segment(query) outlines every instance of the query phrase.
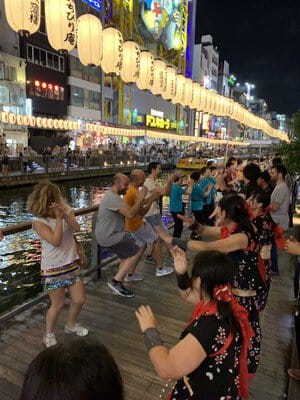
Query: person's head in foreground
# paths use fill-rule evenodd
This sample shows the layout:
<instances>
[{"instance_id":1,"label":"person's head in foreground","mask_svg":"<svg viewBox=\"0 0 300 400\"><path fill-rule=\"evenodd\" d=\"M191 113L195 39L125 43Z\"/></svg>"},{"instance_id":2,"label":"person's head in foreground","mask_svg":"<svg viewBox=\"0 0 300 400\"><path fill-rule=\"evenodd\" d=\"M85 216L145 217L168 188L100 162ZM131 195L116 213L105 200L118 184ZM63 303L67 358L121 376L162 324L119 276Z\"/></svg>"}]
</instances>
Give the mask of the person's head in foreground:
<instances>
[{"instance_id":1,"label":"person's head in foreground","mask_svg":"<svg viewBox=\"0 0 300 400\"><path fill-rule=\"evenodd\" d=\"M124 400L122 379L118 368L112 356L106 347L93 340L88 339L78 339L64 344L60 344L48 348L39 353L29 366L25 376L20 400Z\"/></svg>"}]
</instances>

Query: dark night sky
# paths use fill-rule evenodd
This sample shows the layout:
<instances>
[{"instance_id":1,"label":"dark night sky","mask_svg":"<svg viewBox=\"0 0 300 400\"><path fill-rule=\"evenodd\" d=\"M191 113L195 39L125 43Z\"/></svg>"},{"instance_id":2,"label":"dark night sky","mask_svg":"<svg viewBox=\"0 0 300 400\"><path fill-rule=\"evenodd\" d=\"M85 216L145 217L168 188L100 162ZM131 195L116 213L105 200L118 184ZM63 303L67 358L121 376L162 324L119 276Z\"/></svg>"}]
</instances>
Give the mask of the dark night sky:
<instances>
[{"instance_id":1,"label":"dark night sky","mask_svg":"<svg viewBox=\"0 0 300 400\"><path fill-rule=\"evenodd\" d=\"M229 1L219 0L197 0L196 35L196 43L200 42L201 34L212 34L214 41L214 45L218 47L221 57L230 63L230 72L235 74L242 84L247 81L256 84L254 95L266 100L270 110L290 114L300 109L300 0L233 0Z\"/></svg>"}]
</instances>

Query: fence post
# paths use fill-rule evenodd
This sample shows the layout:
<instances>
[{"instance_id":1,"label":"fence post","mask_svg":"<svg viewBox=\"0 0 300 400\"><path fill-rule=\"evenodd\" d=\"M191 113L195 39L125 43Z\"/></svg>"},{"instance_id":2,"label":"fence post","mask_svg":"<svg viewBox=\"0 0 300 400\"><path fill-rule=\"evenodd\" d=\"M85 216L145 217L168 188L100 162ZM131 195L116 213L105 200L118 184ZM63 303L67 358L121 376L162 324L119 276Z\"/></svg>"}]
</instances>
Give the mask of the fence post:
<instances>
[{"instance_id":1,"label":"fence post","mask_svg":"<svg viewBox=\"0 0 300 400\"><path fill-rule=\"evenodd\" d=\"M93 213L92 222L91 246L91 266L94 267L98 267L95 273L95 277L97 280L102 278L101 277L101 260L102 258L101 249L96 240L95 233L97 215L97 212Z\"/></svg>"}]
</instances>

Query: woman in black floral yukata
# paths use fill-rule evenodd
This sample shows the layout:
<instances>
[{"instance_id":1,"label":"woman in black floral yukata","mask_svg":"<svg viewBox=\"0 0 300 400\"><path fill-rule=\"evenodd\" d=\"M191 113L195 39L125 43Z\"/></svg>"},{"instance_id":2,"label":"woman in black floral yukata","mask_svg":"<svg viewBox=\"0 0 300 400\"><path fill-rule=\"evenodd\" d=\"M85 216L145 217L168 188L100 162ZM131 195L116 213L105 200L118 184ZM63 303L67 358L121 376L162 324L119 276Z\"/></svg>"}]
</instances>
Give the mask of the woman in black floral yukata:
<instances>
[{"instance_id":1,"label":"woman in black floral yukata","mask_svg":"<svg viewBox=\"0 0 300 400\"><path fill-rule=\"evenodd\" d=\"M248 314L245 308L239 305L232 293L230 284L232 280L234 266L227 256L216 251L199 253L194 260L191 279L187 272L187 259L184 251L175 246L172 251L174 259L174 265L177 275L178 286L184 299L195 305L191 319L182 333L179 343L169 350L164 346L156 329L157 323L149 306L142 306L136 313L141 329L144 333L146 344L150 359L159 376L163 379L179 379L166 400L214 400L247 398L249 381L247 367L247 349L250 345L250 338L253 332L248 321Z\"/></svg>"},{"instance_id":2,"label":"woman in black floral yukata","mask_svg":"<svg viewBox=\"0 0 300 400\"><path fill-rule=\"evenodd\" d=\"M202 237L206 237L215 240L210 242L198 241L185 241L180 239L172 238L162 232L159 232L160 237L168 244L177 245L183 249L197 252L202 251L216 250L221 252L227 254L236 266L233 283L233 293L240 304L246 308L249 314L249 321L254 331L255 335L251 340L251 348L248 354L248 371L250 376L253 376L257 369L259 361L261 336L259 316L259 304L258 300L265 292L265 283L262 279L259 270L258 254L259 250L257 241L257 237L250 219L250 214L249 207L245 200L237 194L232 194L223 197L218 204L217 213L221 227L212 227L196 224L192 219L181 216L179 217L184 221Z\"/></svg>"}]
</instances>

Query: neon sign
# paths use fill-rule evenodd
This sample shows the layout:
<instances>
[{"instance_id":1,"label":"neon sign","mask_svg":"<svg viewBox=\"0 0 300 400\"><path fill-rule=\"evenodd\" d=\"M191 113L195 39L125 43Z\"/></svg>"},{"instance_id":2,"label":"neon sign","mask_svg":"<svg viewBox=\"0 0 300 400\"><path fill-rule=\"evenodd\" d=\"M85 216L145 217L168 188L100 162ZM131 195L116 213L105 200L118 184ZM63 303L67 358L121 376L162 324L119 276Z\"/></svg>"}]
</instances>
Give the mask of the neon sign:
<instances>
[{"instance_id":1,"label":"neon sign","mask_svg":"<svg viewBox=\"0 0 300 400\"><path fill-rule=\"evenodd\" d=\"M102 12L102 0L82 0L90 6L97 10L98 12Z\"/></svg>"}]
</instances>

